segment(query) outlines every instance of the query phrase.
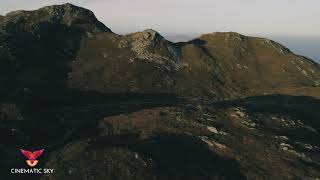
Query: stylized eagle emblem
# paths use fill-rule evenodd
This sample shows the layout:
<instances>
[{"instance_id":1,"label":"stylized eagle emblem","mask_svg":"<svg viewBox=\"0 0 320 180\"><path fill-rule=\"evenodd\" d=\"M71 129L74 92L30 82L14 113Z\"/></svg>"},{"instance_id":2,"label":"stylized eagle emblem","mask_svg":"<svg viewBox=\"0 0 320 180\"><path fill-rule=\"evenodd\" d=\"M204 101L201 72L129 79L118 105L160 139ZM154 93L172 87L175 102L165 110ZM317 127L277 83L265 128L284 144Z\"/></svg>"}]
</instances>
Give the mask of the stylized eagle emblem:
<instances>
[{"instance_id":1,"label":"stylized eagle emblem","mask_svg":"<svg viewBox=\"0 0 320 180\"><path fill-rule=\"evenodd\" d=\"M27 164L31 167L33 167L37 165L38 163L38 162L37 158L42 155L42 154L44 150L44 149L39 150L32 152L21 149L20 148L21 153L29 160L26 160Z\"/></svg>"}]
</instances>

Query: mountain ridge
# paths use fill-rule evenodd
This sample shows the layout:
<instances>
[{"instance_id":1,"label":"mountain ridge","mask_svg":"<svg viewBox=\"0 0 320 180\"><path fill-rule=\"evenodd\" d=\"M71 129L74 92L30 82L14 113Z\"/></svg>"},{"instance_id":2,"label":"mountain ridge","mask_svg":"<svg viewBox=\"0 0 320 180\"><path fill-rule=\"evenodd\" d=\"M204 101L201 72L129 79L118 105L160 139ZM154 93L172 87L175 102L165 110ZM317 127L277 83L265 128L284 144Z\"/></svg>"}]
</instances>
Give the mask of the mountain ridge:
<instances>
[{"instance_id":1,"label":"mountain ridge","mask_svg":"<svg viewBox=\"0 0 320 180\"><path fill-rule=\"evenodd\" d=\"M118 35L114 33L106 26L99 22L92 11L69 4L49 6L33 11L18 11L10 13L1 20L2 25L1 30L3 36L8 38L5 32L10 32L12 37L14 32L20 36L26 34L15 41L34 41L41 44L50 41L51 34L45 31L56 28L56 38L51 48L44 46L38 48L48 48L44 51L49 51L53 48L61 49L51 58L66 59L63 61L78 61L77 58L83 59L80 54L87 56L86 52L88 48L96 54L102 54L103 59L96 55L90 55L96 58L96 66L105 67L104 72L111 72L116 69L109 69L104 59L109 59L110 63L121 63L125 66L130 66L136 62L142 63L148 60L151 65L149 74L151 78L157 76L156 80L145 77L137 78L128 77L123 83L132 87L125 87L111 84L113 90L103 87L96 86L91 88L79 75L85 73L92 78L98 74L90 70L86 70L79 66L73 66L62 61L54 66L65 66L60 71L70 71L64 73L66 84L83 84L77 88L111 92L127 90L139 93L143 92L136 84L152 86L154 90L166 93L170 92L184 96L196 96L205 94L211 98L215 96L229 97L236 96L247 96L245 92L256 94L264 94L271 90L278 93L292 93L283 89L298 89L302 87L319 87L320 78L319 65L311 60L294 54L287 48L278 43L268 39L246 36L233 32L218 32L206 34L187 42L174 43L167 40L157 32L150 29L125 35ZM116 54L106 49L105 52L97 52L97 49L105 49L104 45L112 47L113 51L121 53L116 57L108 58L105 54ZM96 78L95 82L101 84L105 81L109 82L110 73ZM139 69L133 69L126 72L138 73ZM185 81L189 75L194 74L189 82ZM45 58L46 54L41 53L38 57ZM11 50L9 54L19 54ZM167 72L165 76L160 71ZM223 93L218 95L216 90ZM126 57L119 57L127 53ZM93 39L101 44L93 42ZM7 46L11 42L5 42ZM272 80L269 74L273 74ZM260 91L265 88L265 92ZM296 92L299 90L290 90Z\"/></svg>"}]
</instances>

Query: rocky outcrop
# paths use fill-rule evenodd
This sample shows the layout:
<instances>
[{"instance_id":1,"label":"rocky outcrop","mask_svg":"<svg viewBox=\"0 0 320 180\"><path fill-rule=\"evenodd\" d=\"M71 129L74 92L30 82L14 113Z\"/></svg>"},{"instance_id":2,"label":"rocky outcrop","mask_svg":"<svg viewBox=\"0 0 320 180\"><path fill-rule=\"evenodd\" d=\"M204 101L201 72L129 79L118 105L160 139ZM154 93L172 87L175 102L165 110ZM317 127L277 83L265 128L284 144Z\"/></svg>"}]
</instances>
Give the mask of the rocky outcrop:
<instances>
[{"instance_id":1,"label":"rocky outcrop","mask_svg":"<svg viewBox=\"0 0 320 180\"><path fill-rule=\"evenodd\" d=\"M2 29L8 29L8 31L12 31L12 29L18 25L20 26L23 25L25 30L34 31L43 23L58 24L62 24L68 27L72 26L73 27L77 27L83 29L89 33L106 32L110 32L112 31L103 24L97 20L93 13L89 10L72 5L67 3L62 5L56 6L49 6L39 9L35 11L23 11L21 10L8 13L5 17L1 19Z\"/></svg>"},{"instance_id":2,"label":"rocky outcrop","mask_svg":"<svg viewBox=\"0 0 320 180\"><path fill-rule=\"evenodd\" d=\"M172 43L168 41L158 33L156 31L152 30L144 30L146 31L131 34L129 35L131 40L132 51L135 52L137 57L141 59L147 59L152 61L156 61L159 63L165 63L164 61L176 63L179 63L180 57L180 53L178 47L177 47Z\"/></svg>"}]
</instances>

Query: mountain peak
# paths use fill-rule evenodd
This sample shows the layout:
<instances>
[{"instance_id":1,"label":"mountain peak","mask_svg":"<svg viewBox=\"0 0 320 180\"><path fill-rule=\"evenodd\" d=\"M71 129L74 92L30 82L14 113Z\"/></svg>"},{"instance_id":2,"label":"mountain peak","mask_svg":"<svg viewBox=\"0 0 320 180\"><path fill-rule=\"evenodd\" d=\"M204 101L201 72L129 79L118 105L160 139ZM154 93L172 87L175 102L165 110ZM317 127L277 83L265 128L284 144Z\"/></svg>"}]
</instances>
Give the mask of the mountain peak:
<instances>
[{"instance_id":1,"label":"mountain peak","mask_svg":"<svg viewBox=\"0 0 320 180\"><path fill-rule=\"evenodd\" d=\"M80 7L74 5L69 3L65 3L67 4L47 6L39 9L38 10L28 11L19 10L8 13L7 15L3 17L4 23L9 25L14 24L26 24L24 25L38 24L43 22L47 22L55 24L62 24L68 26L75 26L84 29L88 32L92 33L101 32L111 32L111 30L102 23L98 21L93 12L87 9Z\"/></svg>"},{"instance_id":2,"label":"mountain peak","mask_svg":"<svg viewBox=\"0 0 320 180\"><path fill-rule=\"evenodd\" d=\"M230 31L228 32L214 32L206 34L205 35L220 36L234 36L238 37L245 36L241 34L236 32Z\"/></svg>"},{"instance_id":3,"label":"mountain peak","mask_svg":"<svg viewBox=\"0 0 320 180\"><path fill-rule=\"evenodd\" d=\"M91 11L87 9L80 7L74 5L69 3L64 3L66 4L58 5L47 6L39 9L40 10L48 11L49 13L53 13L50 15L62 15L60 16L66 15L70 15L75 17L82 16L90 17L94 16L94 13Z\"/></svg>"},{"instance_id":4,"label":"mountain peak","mask_svg":"<svg viewBox=\"0 0 320 180\"><path fill-rule=\"evenodd\" d=\"M141 32L138 32L131 34L134 39L140 39L146 41L159 41L164 39L164 37L162 36L156 31L152 29L147 29Z\"/></svg>"},{"instance_id":5,"label":"mountain peak","mask_svg":"<svg viewBox=\"0 0 320 180\"><path fill-rule=\"evenodd\" d=\"M235 40L242 41L247 37L243 35L236 32L214 32L212 33L204 34L199 37L199 39L207 40L208 41L216 39L221 39L221 38L225 40L230 40L234 41Z\"/></svg>"},{"instance_id":6,"label":"mountain peak","mask_svg":"<svg viewBox=\"0 0 320 180\"><path fill-rule=\"evenodd\" d=\"M71 7L79 7L77 6L76 6L70 3L63 3L65 4L61 4L60 6Z\"/></svg>"}]
</instances>

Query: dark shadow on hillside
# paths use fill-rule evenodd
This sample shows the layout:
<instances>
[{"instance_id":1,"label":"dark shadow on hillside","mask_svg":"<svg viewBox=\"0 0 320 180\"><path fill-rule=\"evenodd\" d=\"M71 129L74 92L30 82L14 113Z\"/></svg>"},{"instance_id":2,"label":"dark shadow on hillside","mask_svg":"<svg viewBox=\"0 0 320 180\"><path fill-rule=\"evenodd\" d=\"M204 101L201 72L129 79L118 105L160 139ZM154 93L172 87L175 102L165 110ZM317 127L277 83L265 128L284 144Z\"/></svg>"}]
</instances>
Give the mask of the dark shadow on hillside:
<instances>
[{"instance_id":1,"label":"dark shadow on hillside","mask_svg":"<svg viewBox=\"0 0 320 180\"><path fill-rule=\"evenodd\" d=\"M85 30L77 27L69 27L63 24L47 22L42 22L38 24L31 30L27 30L24 26L28 26L22 22L21 23L6 25L6 30L11 33L2 37L6 46L8 46L10 56L0 56L1 74L0 81L3 86L0 89L0 100L5 100L15 98L23 98L28 95L29 92L46 92L50 94L54 92L61 91L64 87L67 74L70 69L68 63L75 59L76 53L80 47L80 43L85 33Z\"/></svg>"},{"instance_id":2,"label":"dark shadow on hillside","mask_svg":"<svg viewBox=\"0 0 320 180\"><path fill-rule=\"evenodd\" d=\"M136 135L130 135L112 136L100 137L94 144L94 148L112 147L116 146L128 148L146 155L156 163L156 168L155 172L159 179L188 179L192 180L233 179L245 179L244 175L240 172L239 164L235 160L220 156L208 149L208 145L197 138L187 135L171 134L173 135L163 134L158 134L156 137L145 140L138 140Z\"/></svg>"},{"instance_id":3,"label":"dark shadow on hillside","mask_svg":"<svg viewBox=\"0 0 320 180\"><path fill-rule=\"evenodd\" d=\"M276 130L276 134L287 135L297 140L302 140L306 142L314 143L320 145L319 141L320 123L319 118L320 120L320 100L316 99L312 97L304 96L296 96L282 95L278 94L276 95L271 95L251 97L236 100L216 102L211 104L213 106L218 108L233 107L241 107L245 108L250 117L255 117L256 113L269 114L277 114L292 118L295 122L296 121L300 120L302 123L315 129L317 132L312 131L308 131L303 128L285 128Z\"/></svg>"},{"instance_id":4,"label":"dark shadow on hillside","mask_svg":"<svg viewBox=\"0 0 320 180\"><path fill-rule=\"evenodd\" d=\"M33 97L20 103L25 119L22 121L7 122L6 126L0 127L0 157L3 161L0 172L0 177L8 174L8 177L13 177L7 172L13 167L21 167L21 163L25 162L24 157L20 154L19 149L22 148L32 151L36 150L40 148L45 148L47 153L54 149L63 147L65 144L85 138L97 136L97 125L98 121L107 116L133 112L142 109L163 106L175 106L182 101L174 95L170 94L106 94L94 92L79 92L71 91L58 98L51 98L48 96ZM22 176L17 176L17 179L21 179ZM133 139L132 144L137 140ZM35 179L32 175L30 179ZM113 140L117 141L117 137ZM14 131L11 129L17 129Z\"/></svg>"},{"instance_id":5,"label":"dark shadow on hillside","mask_svg":"<svg viewBox=\"0 0 320 180\"><path fill-rule=\"evenodd\" d=\"M128 113L142 109L163 106L175 106L178 102L182 102L175 95L169 94L107 94L95 92L88 92L70 91L64 93L62 97L40 96L32 97L20 103L20 107L25 118L23 121L18 121L8 122L9 129L17 129L24 133L14 139L7 136L10 131L7 127L8 132L2 131L1 136L2 142L7 142L8 144L24 146L26 147L33 146L37 147L84 137L96 135L96 123L104 117L124 113Z\"/></svg>"},{"instance_id":6,"label":"dark shadow on hillside","mask_svg":"<svg viewBox=\"0 0 320 180\"><path fill-rule=\"evenodd\" d=\"M90 170L101 166L105 162L105 158L110 154L104 153L99 155L98 151L108 152L108 149L125 149L132 153L137 152L145 158L152 160L151 172L155 180L178 180L182 179L189 180L239 180L246 179L242 173L239 165L236 160L221 156L210 150L207 144L195 137L187 135L179 135L159 134L152 138L143 140L139 139L139 135L133 134L128 134L124 135L109 135L101 138L101 136L94 140L83 143L89 146L81 151L83 155L87 152L95 152L99 161L87 157L79 156L78 157L73 154L68 154L69 159L71 156L70 162L66 163L60 162L56 162L50 165L58 172L54 179L74 179L74 175L69 174L66 170L74 168L74 163L82 162L82 168ZM132 163L126 162L131 159L124 159L116 155L113 157L115 161L108 162L108 169L95 169L96 175L98 174L103 177L110 177L110 174L118 174L114 179L118 179L122 176L117 162L121 161L121 167L129 171L133 169ZM28 179L33 180L40 179L40 175L7 175L12 179ZM132 172L129 178L136 179L145 179L144 174L137 172ZM19 158L13 158L15 166L24 167L23 162L23 157L16 155ZM86 177L85 171L80 171L77 177ZM46 154L53 149L49 149L42 159L47 159ZM6 169L2 163L0 172ZM41 161L39 165L41 168L45 162ZM137 158L136 161L142 161Z\"/></svg>"}]
</instances>

